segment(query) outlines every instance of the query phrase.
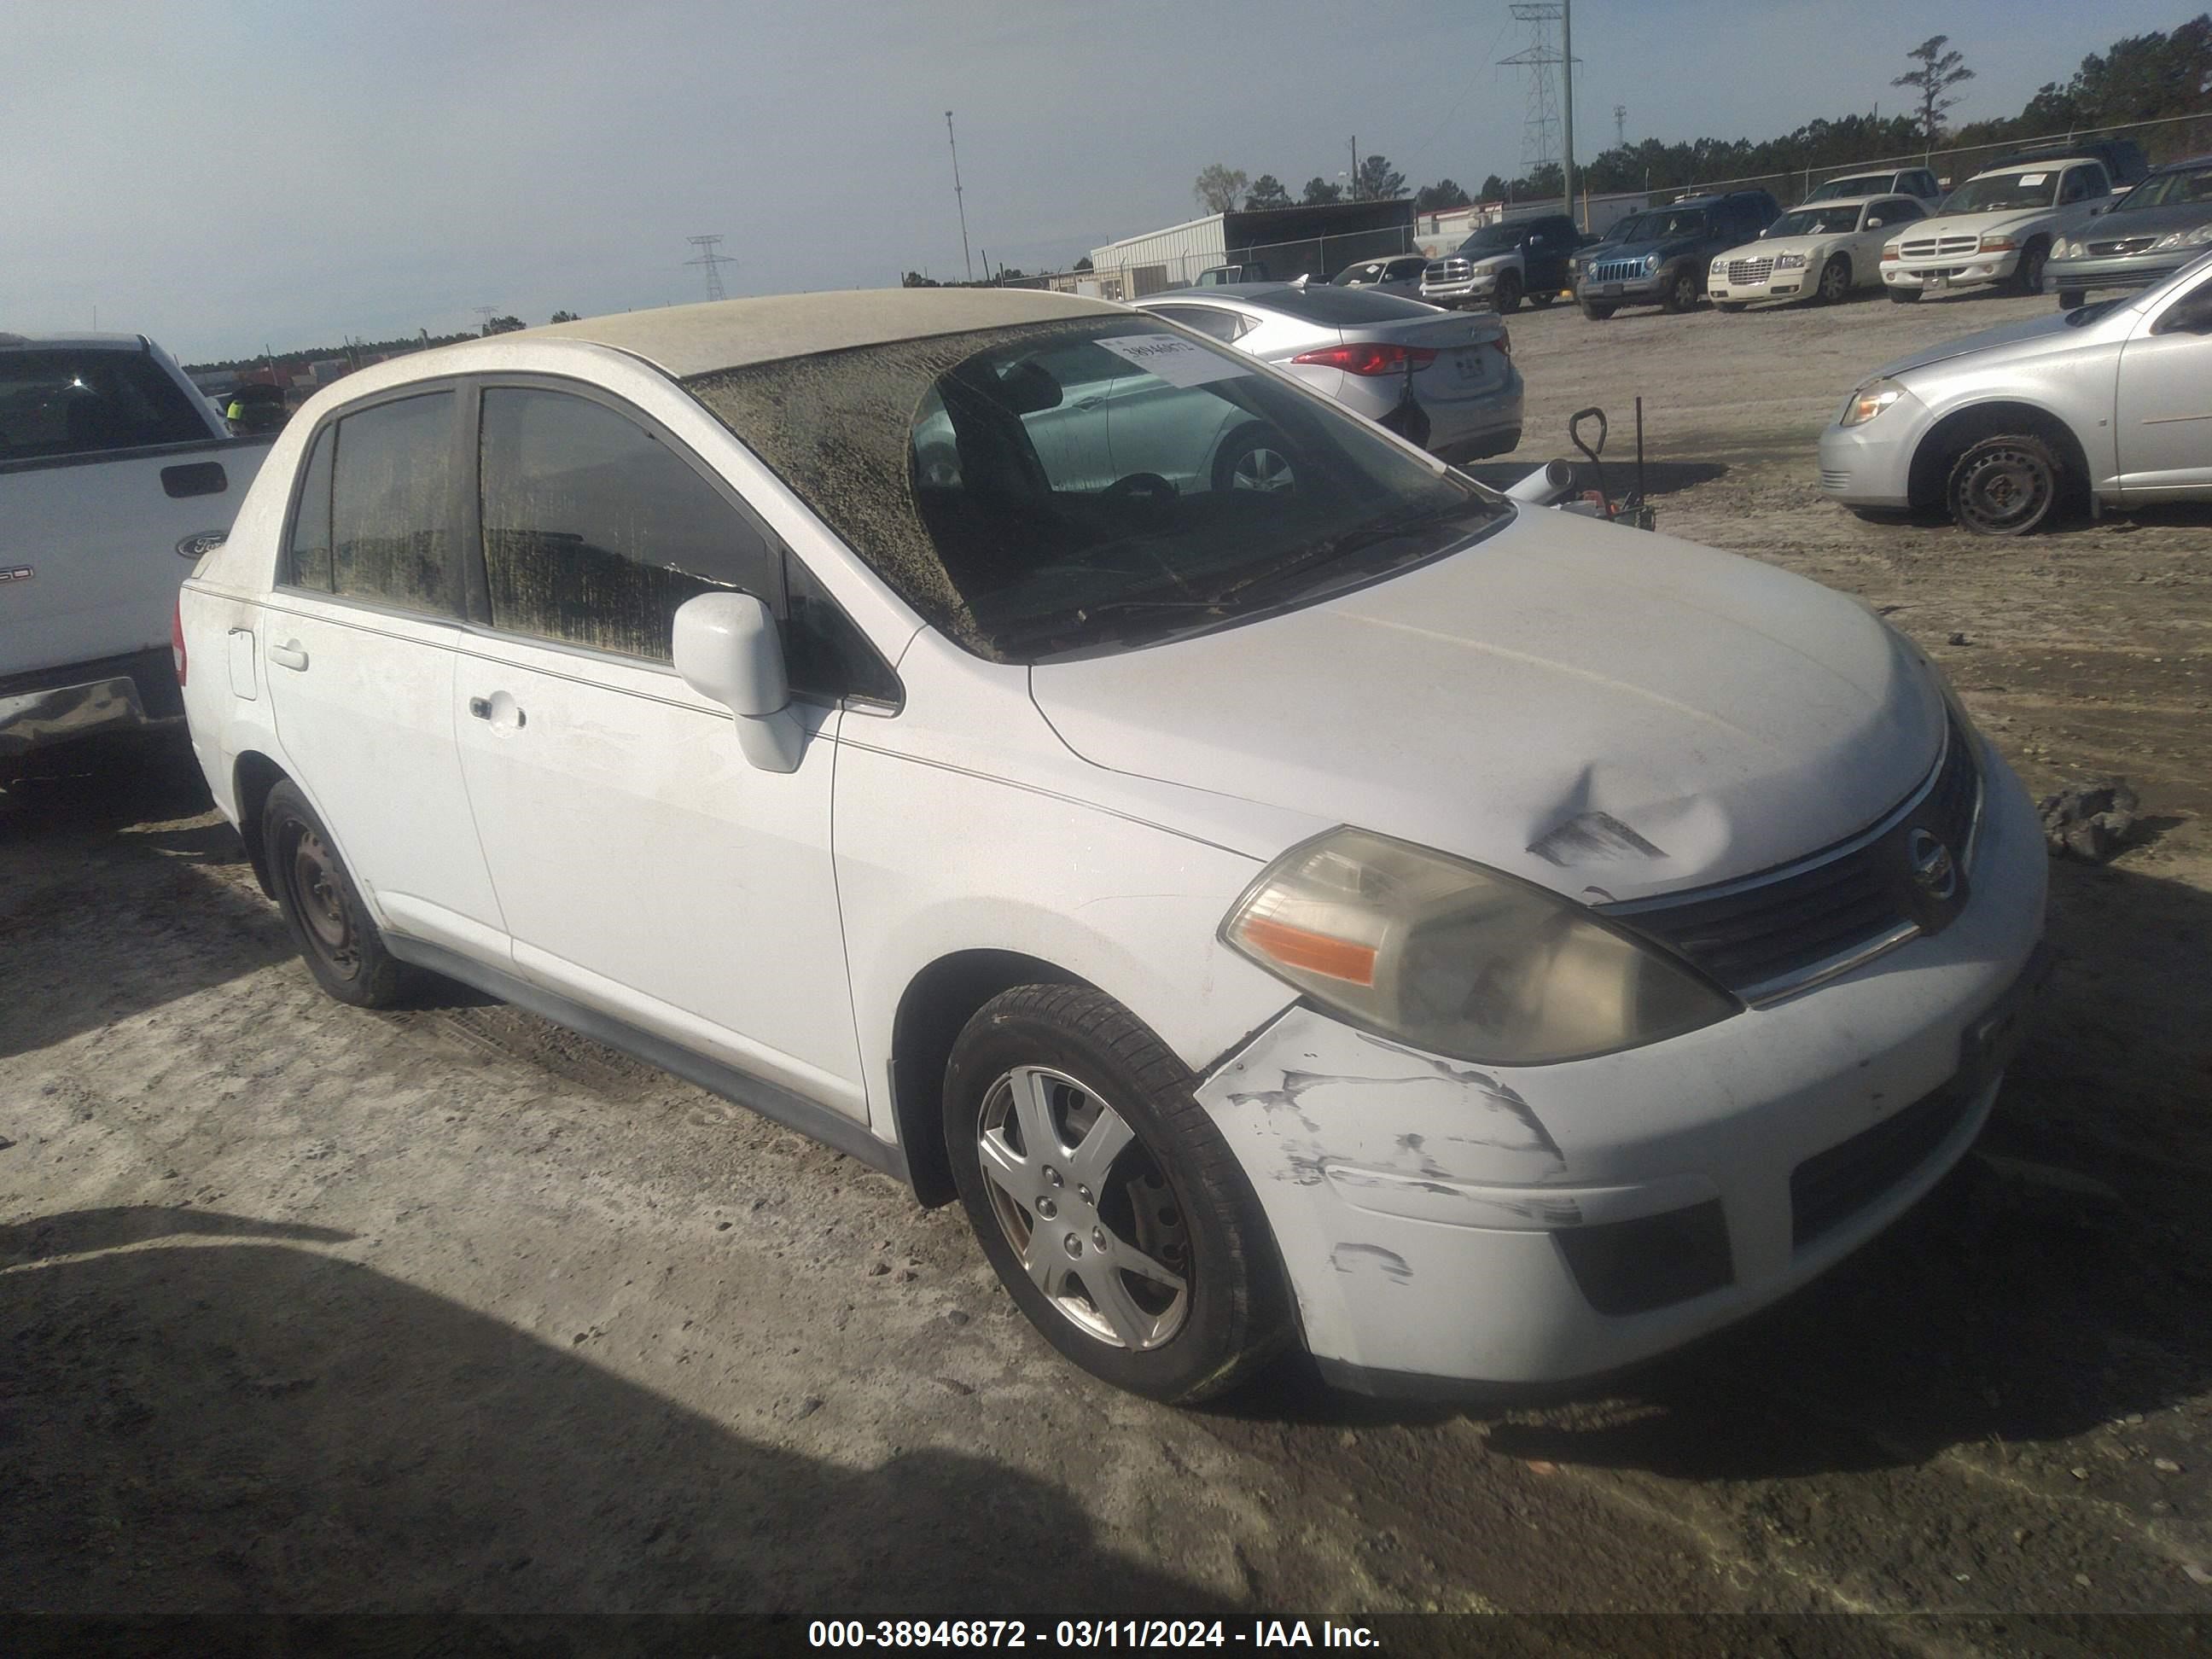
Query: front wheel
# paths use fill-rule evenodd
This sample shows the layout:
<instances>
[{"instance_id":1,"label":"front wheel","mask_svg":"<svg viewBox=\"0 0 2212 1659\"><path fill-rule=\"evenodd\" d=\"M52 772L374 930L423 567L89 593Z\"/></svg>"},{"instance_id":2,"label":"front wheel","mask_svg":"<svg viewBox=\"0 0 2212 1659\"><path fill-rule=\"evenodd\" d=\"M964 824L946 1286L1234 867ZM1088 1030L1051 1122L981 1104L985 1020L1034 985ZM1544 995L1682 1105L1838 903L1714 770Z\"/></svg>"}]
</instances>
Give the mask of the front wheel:
<instances>
[{"instance_id":1,"label":"front wheel","mask_svg":"<svg viewBox=\"0 0 2212 1659\"><path fill-rule=\"evenodd\" d=\"M2050 519L2061 488L2060 467L2045 441L2027 434L2002 434L1984 439L1967 447L1954 464L1947 484L1946 501L1956 523L1972 533L1995 536L2018 536L2033 531Z\"/></svg>"},{"instance_id":2,"label":"front wheel","mask_svg":"<svg viewBox=\"0 0 2212 1659\"><path fill-rule=\"evenodd\" d=\"M1216 492L1236 490L1265 493L1293 492L1297 486L1296 471L1279 435L1270 428L1253 424L1233 433L1216 456L1212 484Z\"/></svg>"},{"instance_id":3,"label":"front wheel","mask_svg":"<svg viewBox=\"0 0 2212 1659\"><path fill-rule=\"evenodd\" d=\"M1849 259L1844 255L1832 257L1823 268L1817 285L1816 298L1820 304L1838 304L1848 296L1851 283L1851 271Z\"/></svg>"},{"instance_id":4,"label":"front wheel","mask_svg":"<svg viewBox=\"0 0 2212 1659\"><path fill-rule=\"evenodd\" d=\"M1685 313L1695 308L1701 294L1698 274L1695 270L1685 270L1675 274L1668 282L1662 308L1671 313Z\"/></svg>"},{"instance_id":5,"label":"front wheel","mask_svg":"<svg viewBox=\"0 0 2212 1659\"><path fill-rule=\"evenodd\" d=\"M948 1151L964 1208L986 1256L1025 1317L1068 1359L1112 1385L1164 1402L1193 1403L1231 1389L1278 1351L1288 1325L1272 1246L1247 1180L1218 1129L1193 1097L1191 1074L1160 1040L1111 998L1085 986L1034 985L1004 992L974 1015L957 1039L945 1076L944 1118Z\"/></svg>"},{"instance_id":6,"label":"front wheel","mask_svg":"<svg viewBox=\"0 0 2212 1659\"><path fill-rule=\"evenodd\" d=\"M2048 253L2046 244L2032 241L2022 252L2015 274L2016 290L2024 295L2039 295L2042 291L2044 270Z\"/></svg>"},{"instance_id":7,"label":"front wheel","mask_svg":"<svg viewBox=\"0 0 2212 1659\"><path fill-rule=\"evenodd\" d=\"M1530 305L1538 309L1548 309L1558 297L1556 293L1548 289L1531 290L1525 297Z\"/></svg>"},{"instance_id":8,"label":"front wheel","mask_svg":"<svg viewBox=\"0 0 2212 1659\"><path fill-rule=\"evenodd\" d=\"M1613 302L1594 301L1586 300L1580 302L1582 312L1588 319L1596 321L1607 320L1613 317L1617 308Z\"/></svg>"},{"instance_id":9,"label":"front wheel","mask_svg":"<svg viewBox=\"0 0 2212 1659\"><path fill-rule=\"evenodd\" d=\"M1740 314L1747 308L1747 301L1716 301L1714 304L1717 310L1724 314Z\"/></svg>"},{"instance_id":10,"label":"front wheel","mask_svg":"<svg viewBox=\"0 0 2212 1659\"><path fill-rule=\"evenodd\" d=\"M1887 290L1890 300L1895 303L1902 304L1917 303L1922 299L1923 291L1917 288L1891 287Z\"/></svg>"},{"instance_id":11,"label":"front wheel","mask_svg":"<svg viewBox=\"0 0 2212 1659\"><path fill-rule=\"evenodd\" d=\"M263 847L278 904L298 949L321 988L336 1000L360 1007L385 1008L403 1001L416 985L418 975L391 955L322 822L294 783L285 779L271 788L262 817Z\"/></svg>"}]
</instances>

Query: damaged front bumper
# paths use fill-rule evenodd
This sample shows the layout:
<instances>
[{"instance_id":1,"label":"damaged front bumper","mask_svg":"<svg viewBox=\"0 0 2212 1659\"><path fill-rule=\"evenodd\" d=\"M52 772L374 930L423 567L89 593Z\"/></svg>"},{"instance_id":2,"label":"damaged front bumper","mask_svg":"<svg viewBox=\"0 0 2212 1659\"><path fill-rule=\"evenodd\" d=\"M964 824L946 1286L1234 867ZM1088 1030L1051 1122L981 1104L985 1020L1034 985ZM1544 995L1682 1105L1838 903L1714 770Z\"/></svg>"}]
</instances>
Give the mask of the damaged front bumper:
<instances>
[{"instance_id":1,"label":"damaged front bumper","mask_svg":"<svg viewBox=\"0 0 2212 1659\"><path fill-rule=\"evenodd\" d=\"M1333 1381L1372 1392L1441 1395L1471 1383L1550 1383L1601 1375L1662 1353L1756 1310L1807 1282L1881 1231L1935 1185L1980 1132L2037 975L2046 879L2040 830L2019 782L1992 753L1972 898L1954 925L1808 994L1642 1049L1553 1066L1506 1069L1443 1059L1367 1034L1304 1006L1291 1009L1212 1071L1197 1091L1251 1177L1288 1273L1308 1346Z\"/></svg>"}]
</instances>

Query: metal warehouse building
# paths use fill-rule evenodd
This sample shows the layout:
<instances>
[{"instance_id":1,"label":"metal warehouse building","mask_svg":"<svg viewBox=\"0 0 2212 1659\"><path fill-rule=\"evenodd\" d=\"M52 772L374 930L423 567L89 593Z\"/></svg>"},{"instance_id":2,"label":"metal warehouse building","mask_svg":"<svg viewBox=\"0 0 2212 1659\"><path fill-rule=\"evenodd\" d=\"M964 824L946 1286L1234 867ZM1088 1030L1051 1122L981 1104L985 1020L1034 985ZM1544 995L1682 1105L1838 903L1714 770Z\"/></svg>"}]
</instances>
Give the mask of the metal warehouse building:
<instances>
[{"instance_id":1,"label":"metal warehouse building","mask_svg":"<svg viewBox=\"0 0 2212 1659\"><path fill-rule=\"evenodd\" d=\"M1306 274L1322 280L1357 260L1414 251L1414 208L1409 198L1398 199L1215 214L1093 249L1091 260L1103 298L1127 301L1194 283L1203 270L1227 264L1258 265L1266 278L1282 280Z\"/></svg>"}]
</instances>

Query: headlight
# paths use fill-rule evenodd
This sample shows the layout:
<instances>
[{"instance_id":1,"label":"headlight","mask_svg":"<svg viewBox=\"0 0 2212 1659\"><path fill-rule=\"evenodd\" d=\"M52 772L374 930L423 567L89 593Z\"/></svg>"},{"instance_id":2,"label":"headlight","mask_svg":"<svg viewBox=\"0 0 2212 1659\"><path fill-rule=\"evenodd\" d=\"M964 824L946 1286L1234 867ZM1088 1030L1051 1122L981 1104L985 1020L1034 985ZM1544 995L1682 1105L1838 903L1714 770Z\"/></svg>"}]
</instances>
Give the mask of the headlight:
<instances>
[{"instance_id":1,"label":"headlight","mask_svg":"<svg viewBox=\"0 0 2212 1659\"><path fill-rule=\"evenodd\" d=\"M1802 253L1789 253L1778 256L1774 261L1773 269L1779 270L1802 268L1807 263L1807 256Z\"/></svg>"},{"instance_id":2,"label":"headlight","mask_svg":"<svg viewBox=\"0 0 2212 1659\"><path fill-rule=\"evenodd\" d=\"M1725 257L1712 259L1710 269L1712 275L1722 275L1725 273L1729 262Z\"/></svg>"},{"instance_id":3,"label":"headlight","mask_svg":"<svg viewBox=\"0 0 2212 1659\"><path fill-rule=\"evenodd\" d=\"M1992 253L2014 251L2018 245L2014 239L2009 236L1991 234L1983 234L1978 240L1978 252L1984 253Z\"/></svg>"},{"instance_id":4,"label":"headlight","mask_svg":"<svg viewBox=\"0 0 2212 1659\"><path fill-rule=\"evenodd\" d=\"M2212 244L2212 222L2187 230L2171 233L2154 243L2152 251L2165 251Z\"/></svg>"},{"instance_id":5,"label":"headlight","mask_svg":"<svg viewBox=\"0 0 2212 1659\"><path fill-rule=\"evenodd\" d=\"M1221 936L1231 947L1350 1021L1432 1053L1492 1064L1534 1065L1601 1054L1671 1037L1729 1017L1739 1005L1684 965L1601 922L1586 908L1509 875L1365 830L1342 827L1289 850L1265 872L1227 916Z\"/></svg>"},{"instance_id":6,"label":"headlight","mask_svg":"<svg viewBox=\"0 0 2212 1659\"><path fill-rule=\"evenodd\" d=\"M1660 259L1658 254L1651 253L1643 257L1643 270L1647 273L1656 272L1659 266Z\"/></svg>"},{"instance_id":7,"label":"headlight","mask_svg":"<svg viewBox=\"0 0 2212 1659\"><path fill-rule=\"evenodd\" d=\"M2060 242L2057 246L2057 256L2062 258L2078 258L2083 257L2085 252L2084 244L2078 240Z\"/></svg>"},{"instance_id":8,"label":"headlight","mask_svg":"<svg viewBox=\"0 0 2212 1659\"><path fill-rule=\"evenodd\" d=\"M1875 418L1905 394L1905 388L1895 380L1878 379L1863 385L1853 395L1841 418L1840 424L1848 427L1863 423Z\"/></svg>"}]
</instances>

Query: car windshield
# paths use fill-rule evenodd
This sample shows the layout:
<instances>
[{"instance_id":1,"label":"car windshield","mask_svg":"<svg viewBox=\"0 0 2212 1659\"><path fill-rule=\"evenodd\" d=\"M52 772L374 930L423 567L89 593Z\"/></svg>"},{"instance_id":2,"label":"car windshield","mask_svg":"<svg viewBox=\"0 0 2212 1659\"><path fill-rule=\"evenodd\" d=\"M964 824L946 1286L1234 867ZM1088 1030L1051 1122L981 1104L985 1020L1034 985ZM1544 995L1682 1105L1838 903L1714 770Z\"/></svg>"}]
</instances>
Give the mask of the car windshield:
<instances>
[{"instance_id":1,"label":"car windshield","mask_svg":"<svg viewBox=\"0 0 2212 1659\"><path fill-rule=\"evenodd\" d=\"M2110 212L2118 213L2158 207L2201 206L2212 214L2212 164L2199 167L2161 173L2140 183L2112 207Z\"/></svg>"},{"instance_id":2,"label":"car windshield","mask_svg":"<svg viewBox=\"0 0 2212 1659\"><path fill-rule=\"evenodd\" d=\"M1478 255L1510 249L1518 245L1523 234L1523 228L1516 224L1501 223L1485 227L1473 233L1459 246L1455 252L1463 255Z\"/></svg>"},{"instance_id":3,"label":"car windshield","mask_svg":"<svg viewBox=\"0 0 2212 1659\"><path fill-rule=\"evenodd\" d=\"M2032 210L2055 205L2063 169L2038 168L1986 176L1969 180L1948 198L1941 210L1948 215Z\"/></svg>"},{"instance_id":4,"label":"car windshield","mask_svg":"<svg viewBox=\"0 0 2212 1659\"><path fill-rule=\"evenodd\" d=\"M1857 176L1828 180L1817 188L1807 198L1808 203L1877 194L1890 190L1893 174Z\"/></svg>"},{"instance_id":5,"label":"car windshield","mask_svg":"<svg viewBox=\"0 0 2212 1659\"><path fill-rule=\"evenodd\" d=\"M1237 353L1139 316L1092 315L769 362L692 377L688 388L923 617L979 656L1020 663L1147 643L1283 607L1443 552L1510 514L1503 500L1456 474L1436 471L1368 422L1278 380Z\"/></svg>"},{"instance_id":6,"label":"car windshield","mask_svg":"<svg viewBox=\"0 0 2212 1659\"><path fill-rule=\"evenodd\" d=\"M1860 208L1856 206L1816 210L1801 209L1790 211L1775 222L1766 233L1769 239L1816 235L1833 235L1849 234L1856 230Z\"/></svg>"},{"instance_id":7,"label":"car windshield","mask_svg":"<svg viewBox=\"0 0 2212 1659\"><path fill-rule=\"evenodd\" d=\"M1333 278L1333 285L1340 287L1376 283L1384 279L1385 270L1382 263L1371 261L1348 267Z\"/></svg>"},{"instance_id":8,"label":"car windshield","mask_svg":"<svg viewBox=\"0 0 2212 1659\"><path fill-rule=\"evenodd\" d=\"M1626 242L1653 241L1704 234L1707 220L1702 210L1676 210L1636 215L1625 221L1608 235L1607 240Z\"/></svg>"}]
</instances>

